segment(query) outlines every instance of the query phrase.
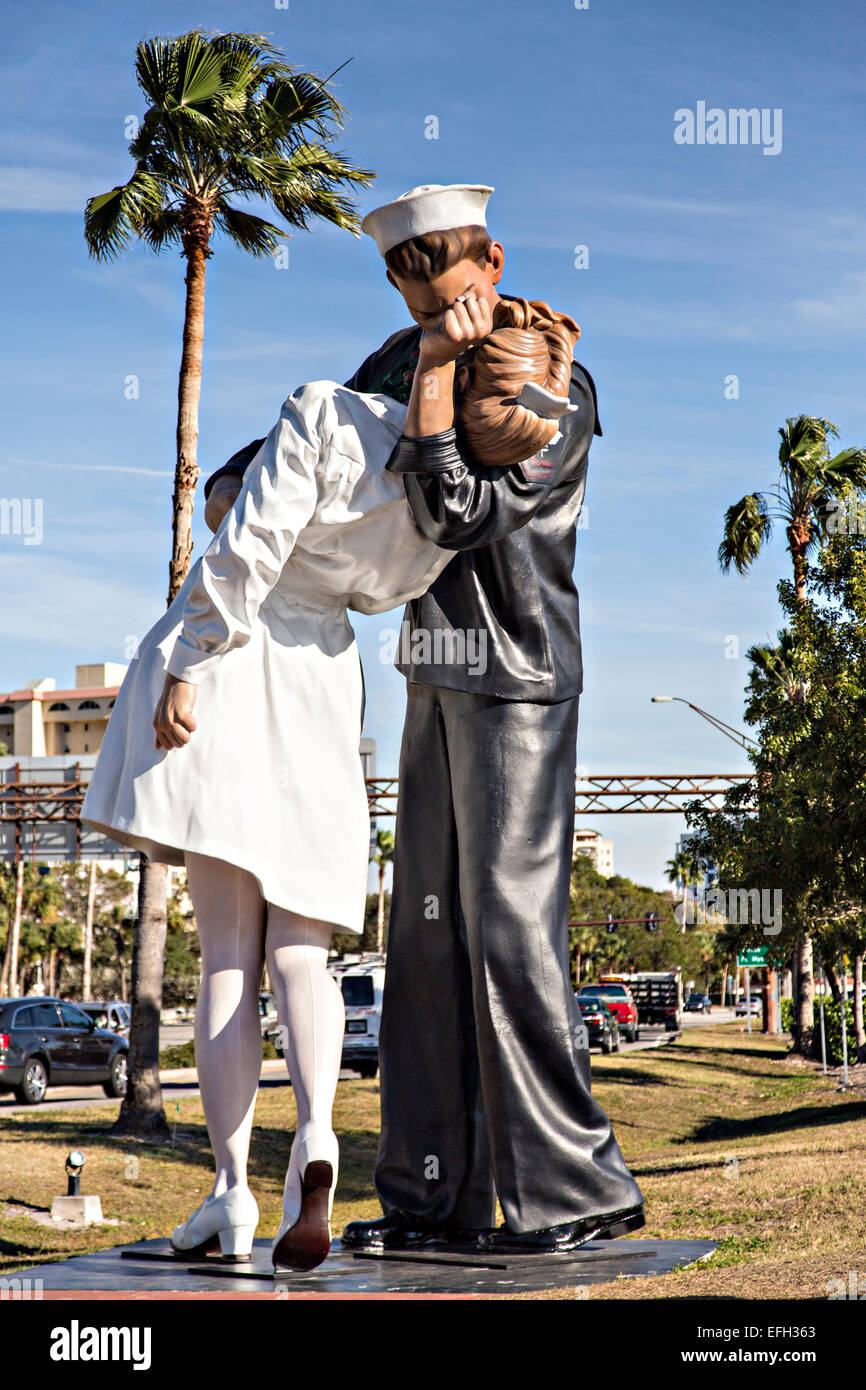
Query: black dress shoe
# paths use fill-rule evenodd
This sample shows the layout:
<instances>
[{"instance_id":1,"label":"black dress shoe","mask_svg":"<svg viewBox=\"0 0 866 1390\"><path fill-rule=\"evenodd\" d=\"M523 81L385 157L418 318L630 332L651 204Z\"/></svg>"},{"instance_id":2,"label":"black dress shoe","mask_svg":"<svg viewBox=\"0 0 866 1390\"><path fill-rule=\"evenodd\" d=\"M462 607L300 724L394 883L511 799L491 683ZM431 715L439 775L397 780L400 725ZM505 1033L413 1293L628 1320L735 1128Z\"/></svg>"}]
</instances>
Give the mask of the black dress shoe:
<instances>
[{"instance_id":1,"label":"black dress shoe","mask_svg":"<svg viewBox=\"0 0 866 1390\"><path fill-rule=\"evenodd\" d=\"M469 1231L448 1223L434 1223L401 1211L395 1210L378 1219L352 1222L345 1227L342 1236L342 1242L345 1247L373 1250L418 1248L431 1243L475 1244L479 1234L476 1230Z\"/></svg>"},{"instance_id":2,"label":"black dress shoe","mask_svg":"<svg viewBox=\"0 0 866 1390\"><path fill-rule=\"evenodd\" d=\"M486 1253L519 1254L547 1254L566 1253L576 1249L594 1239L611 1239L645 1226L643 1205L632 1208L579 1219L571 1223L525 1233L513 1232L506 1226L481 1234L477 1241L477 1247Z\"/></svg>"}]
</instances>

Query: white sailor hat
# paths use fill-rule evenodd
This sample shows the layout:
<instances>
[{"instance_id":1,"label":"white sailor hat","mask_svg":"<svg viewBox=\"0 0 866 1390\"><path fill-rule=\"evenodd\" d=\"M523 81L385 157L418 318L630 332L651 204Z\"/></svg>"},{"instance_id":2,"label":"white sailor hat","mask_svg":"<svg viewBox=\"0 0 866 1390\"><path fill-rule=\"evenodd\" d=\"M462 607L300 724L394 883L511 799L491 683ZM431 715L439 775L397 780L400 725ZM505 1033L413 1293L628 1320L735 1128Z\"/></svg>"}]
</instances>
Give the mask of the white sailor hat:
<instances>
[{"instance_id":1,"label":"white sailor hat","mask_svg":"<svg viewBox=\"0 0 866 1390\"><path fill-rule=\"evenodd\" d=\"M382 257L395 246L409 239L429 232L471 225L486 227L486 205L493 190L491 186L460 184L443 185L431 184L413 188L393 201L371 211L361 222L361 230L373 238Z\"/></svg>"}]
</instances>

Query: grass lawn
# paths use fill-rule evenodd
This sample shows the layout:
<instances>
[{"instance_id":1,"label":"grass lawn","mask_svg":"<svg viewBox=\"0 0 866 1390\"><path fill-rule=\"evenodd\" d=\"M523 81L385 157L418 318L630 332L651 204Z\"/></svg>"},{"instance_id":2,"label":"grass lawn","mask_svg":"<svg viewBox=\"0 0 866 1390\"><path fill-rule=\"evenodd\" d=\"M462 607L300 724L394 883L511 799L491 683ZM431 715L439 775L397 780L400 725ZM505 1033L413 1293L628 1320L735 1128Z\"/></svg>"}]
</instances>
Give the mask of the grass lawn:
<instances>
[{"instance_id":1,"label":"grass lawn","mask_svg":"<svg viewBox=\"0 0 866 1390\"><path fill-rule=\"evenodd\" d=\"M785 1043L727 1025L691 1030L672 1045L655 1050L593 1059L594 1093L612 1118L621 1147L645 1194L648 1225L640 1236L715 1239L721 1248L699 1267L662 1277L591 1286L589 1298L703 1297L826 1298L828 1280L866 1272L866 1106L862 1092L843 1093L813 1065L787 1056ZM0 1268L8 1270L149 1237L165 1236L201 1202L211 1186L212 1163L199 1099L185 1098L167 1105L168 1120L176 1125L175 1149L108 1138L113 1108L58 1112L46 1107L4 1118L0 1135ZM335 1234L347 1220L379 1213L372 1182L378 1130L378 1083L358 1080L339 1083L334 1125L341 1138L341 1172L334 1212ZM251 1147L250 1180L260 1205L259 1237L275 1235L295 1113L289 1087L260 1092ZM86 1150L83 1191L101 1195L104 1216L118 1225L57 1233L35 1219L65 1187L63 1160L73 1146ZM523 1298L575 1297L572 1288Z\"/></svg>"}]
</instances>

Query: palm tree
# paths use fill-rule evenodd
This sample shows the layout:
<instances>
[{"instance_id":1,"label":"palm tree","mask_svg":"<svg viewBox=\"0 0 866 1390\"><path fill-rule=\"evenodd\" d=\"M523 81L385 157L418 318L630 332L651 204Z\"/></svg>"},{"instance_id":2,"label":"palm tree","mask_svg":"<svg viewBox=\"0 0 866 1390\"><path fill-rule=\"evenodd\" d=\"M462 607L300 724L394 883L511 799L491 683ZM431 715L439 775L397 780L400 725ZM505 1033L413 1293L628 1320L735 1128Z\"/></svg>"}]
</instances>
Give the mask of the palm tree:
<instances>
[{"instance_id":1,"label":"palm tree","mask_svg":"<svg viewBox=\"0 0 866 1390\"><path fill-rule=\"evenodd\" d=\"M582 922L569 924L569 943L571 952L573 952L576 987L580 987L584 965L591 962L598 948L600 939L600 929Z\"/></svg>"},{"instance_id":2,"label":"palm tree","mask_svg":"<svg viewBox=\"0 0 866 1390\"><path fill-rule=\"evenodd\" d=\"M866 491L866 451L852 447L831 455L829 439L839 437L835 424L823 418L803 415L787 419L785 427L778 430L781 440L779 451L780 473L775 486L767 492L748 494L727 510L718 556L720 565L726 573L732 566L743 575L752 565L772 533L774 519L784 523L788 547L792 562L797 601L806 603L806 561L819 539L820 525L834 505L844 501L851 494ZM797 950L798 1002L798 1037L806 1040L811 1034L814 992L811 940L805 935Z\"/></svg>"},{"instance_id":3,"label":"palm tree","mask_svg":"<svg viewBox=\"0 0 866 1390\"><path fill-rule=\"evenodd\" d=\"M793 635L787 627L777 633L777 644L761 643L753 645L747 650L746 657L753 667L752 678L753 686L755 676L762 677L784 695L789 702L801 702L809 696L809 680L798 679L794 672L795 649Z\"/></svg>"},{"instance_id":4,"label":"palm tree","mask_svg":"<svg viewBox=\"0 0 866 1390\"><path fill-rule=\"evenodd\" d=\"M786 527L787 546L792 558L797 598L802 602L806 599L805 570L807 556L817 543L820 523L832 506L846 498L851 491L866 491L866 451L852 447L831 456L828 439L839 437L835 425L820 417L800 416L787 419L785 427L779 429L781 444L779 450L780 474L776 484L769 491L748 494L727 510L723 538L718 549L719 564L726 573L732 566L742 575L749 569L772 533L774 520L781 521Z\"/></svg>"},{"instance_id":5,"label":"palm tree","mask_svg":"<svg viewBox=\"0 0 866 1390\"><path fill-rule=\"evenodd\" d=\"M345 188L370 184L373 172L353 166L330 145L343 123L344 111L324 80L286 64L264 36L238 33L207 35L198 29L176 37L143 40L136 50L135 76L149 104L129 149L136 166L128 182L86 202L84 239L96 260L113 259L137 237L156 251L178 245L186 262L184 323L178 390L175 477L168 601L172 601L188 573L192 549L191 522L198 471L197 446L204 321L205 270L216 230L254 257L273 254L284 231L245 206L251 198L274 208L286 226L305 229L314 221L325 221L358 235L359 223ZM132 966L132 1013L129 1085L118 1122L118 1132L168 1136L158 1079L158 1035L166 925L166 868L142 859Z\"/></svg>"},{"instance_id":6,"label":"palm tree","mask_svg":"<svg viewBox=\"0 0 866 1390\"><path fill-rule=\"evenodd\" d=\"M697 859L686 849L681 849L666 863L666 876L668 881L681 887L683 892L681 930L682 934L686 931L689 888L693 886L698 886L703 880L703 872Z\"/></svg>"},{"instance_id":7,"label":"palm tree","mask_svg":"<svg viewBox=\"0 0 866 1390\"><path fill-rule=\"evenodd\" d=\"M379 870L378 906L377 915L377 952L382 953L384 945L385 874L387 864L393 862L395 846L395 841L393 832L386 830L378 830L376 837L376 849L372 857Z\"/></svg>"}]
</instances>

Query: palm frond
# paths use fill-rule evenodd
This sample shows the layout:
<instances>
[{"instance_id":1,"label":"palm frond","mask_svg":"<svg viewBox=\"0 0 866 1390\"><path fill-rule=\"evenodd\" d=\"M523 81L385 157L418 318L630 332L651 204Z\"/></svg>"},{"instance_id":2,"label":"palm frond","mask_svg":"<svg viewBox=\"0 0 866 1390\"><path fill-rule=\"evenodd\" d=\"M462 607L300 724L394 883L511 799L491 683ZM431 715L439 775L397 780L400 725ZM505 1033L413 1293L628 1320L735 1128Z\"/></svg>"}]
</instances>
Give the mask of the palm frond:
<instances>
[{"instance_id":1,"label":"palm frond","mask_svg":"<svg viewBox=\"0 0 866 1390\"><path fill-rule=\"evenodd\" d=\"M136 50L136 79L151 103L129 148L137 168L128 185L87 203L86 234L93 255L115 255L137 234L156 249L180 237L181 214L205 217L249 253L261 256L273 250L281 230L236 204L251 196L271 205L289 227L305 228L320 219L358 235L359 221L349 189L371 184L374 172L354 165L330 144L334 130L342 125L344 110L325 80L287 64L265 35L239 33L210 34L199 28L178 36L148 38Z\"/></svg>"},{"instance_id":2,"label":"palm frond","mask_svg":"<svg viewBox=\"0 0 866 1390\"><path fill-rule=\"evenodd\" d=\"M147 217L143 223L139 235L155 251L160 251L165 245L181 243L182 217L181 208L177 205L164 207L158 212Z\"/></svg>"},{"instance_id":3,"label":"palm frond","mask_svg":"<svg viewBox=\"0 0 866 1390\"><path fill-rule=\"evenodd\" d=\"M802 461L819 456L822 450L827 451L827 441L829 437L837 437L838 431L833 423L821 417L803 415L796 417L789 417L784 427L779 428L780 439L779 460L783 466L793 461Z\"/></svg>"},{"instance_id":4,"label":"palm frond","mask_svg":"<svg viewBox=\"0 0 866 1390\"><path fill-rule=\"evenodd\" d=\"M258 216L221 202L215 217L216 225L229 236L231 240L243 250L257 257L272 254L278 245L282 234L279 228Z\"/></svg>"},{"instance_id":5,"label":"palm frond","mask_svg":"<svg viewBox=\"0 0 866 1390\"><path fill-rule=\"evenodd\" d=\"M308 73L297 73L288 78L270 83L264 93L262 101L262 118L270 121L273 135L279 139L285 138L293 128L300 128L313 123L320 124L324 121L339 127L345 114L344 108L328 89L325 82Z\"/></svg>"},{"instance_id":6,"label":"palm frond","mask_svg":"<svg viewBox=\"0 0 866 1390\"><path fill-rule=\"evenodd\" d=\"M851 489L861 492L866 491L866 450L855 448L849 448L828 459L822 471L825 489L836 495Z\"/></svg>"},{"instance_id":7,"label":"palm frond","mask_svg":"<svg viewBox=\"0 0 866 1390\"><path fill-rule=\"evenodd\" d=\"M213 48L201 30L194 30L176 37L160 37L140 42L136 52L136 77L139 85L154 105L164 111L172 111L179 107L199 107L217 97L225 88L221 54Z\"/></svg>"},{"instance_id":8,"label":"palm frond","mask_svg":"<svg viewBox=\"0 0 866 1390\"><path fill-rule=\"evenodd\" d=\"M133 235L141 235L150 220L159 217L164 210L164 193L158 180L145 171L138 169L126 185L117 186L107 193L88 199L85 210L85 237L91 254L98 260L109 259L119 254L126 246Z\"/></svg>"},{"instance_id":9,"label":"palm frond","mask_svg":"<svg viewBox=\"0 0 866 1390\"><path fill-rule=\"evenodd\" d=\"M728 508L725 517L723 538L717 552L719 565L725 572L732 566L741 574L748 570L759 554L762 546L772 534L772 523L764 496L759 493L745 495L740 501Z\"/></svg>"}]
</instances>

